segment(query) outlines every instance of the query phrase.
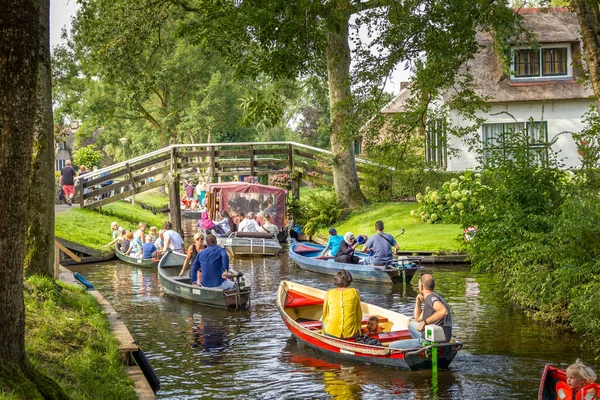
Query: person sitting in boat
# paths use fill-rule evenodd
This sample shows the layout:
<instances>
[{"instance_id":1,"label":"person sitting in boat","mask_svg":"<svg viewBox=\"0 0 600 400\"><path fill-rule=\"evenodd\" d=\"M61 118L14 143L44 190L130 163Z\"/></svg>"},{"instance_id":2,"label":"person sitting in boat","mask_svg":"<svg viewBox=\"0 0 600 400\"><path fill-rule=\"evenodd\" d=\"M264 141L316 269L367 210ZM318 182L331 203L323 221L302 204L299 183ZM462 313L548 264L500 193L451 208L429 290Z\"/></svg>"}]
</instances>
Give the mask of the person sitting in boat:
<instances>
[{"instance_id":1,"label":"person sitting in boat","mask_svg":"<svg viewBox=\"0 0 600 400\"><path fill-rule=\"evenodd\" d=\"M255 220L254 219L254 212L250 211L245 219L239 223L238 230L238 231L243 232L258 232L258 227Z\"/></svg>"},{"instance_id":2,"label":"person sitting in boat","mask_svg":"<svg viewBox=\"0 0 600 400\"><path fill-rule=\"evenodd\" d=\"M275 206L274 205L273 199L270 195L266 200L267 206L263 213L267 213L271 215L271 216L275 216L277 211Z\"/></svg>"},{"instance_id":3,"label":"person sitting in boat","mask_svg":"<svg viewBox=\"0 0 600 400\"><path fill-rule=\"evenodd\" d=\"M259 232L264 232L272 234L273 234L276 238L279 233L279 229L276 225L272 223L272 218L270 214L266 213L262 216L264 221L263 225L259 227Z\"/></svg>"},{"instance_id":4,"label":"person sitting in boat","mask_svg":"<svg viewBox=\"0 0 600 400\"><path fill-rule=\"evenodd\" d=\"M132 243L134 239L133 236L133 232L127 232L125 236L125 240L122 242L121 247L121 252L126 255L128 255L132 252L133 248L133 244Z\"/></svg>"},{"instance_id":5,"label":"person sitting in boat","mask_svg":"<svg viewBox=\"0 0 600 400\"><path fill-rule=\"evenodd\" d=\"M574 399L597 400L600 393L600 385L594 383L596 379L596 375L594 371L580 360L578 358L575 363L570 365L569 366L566 371L566 382L559 381L556 386L557 400L570 400Z\"/></svg>"},{"instance_id":6,"label":"person sitting in boat","mask_svg":"<svg viewBox=\"0 0 600 400\"><path fill-rule=\"evenodd\" d=\"M147 224L144 222L140 222L138 225L138 229L134 234L134 239L139 239L140 243L140 247L141 245L141 244L145 243L145 231L147 228Z\"/></svg>"},{"instance_id":7,"label":"person sitting in boat","mask_svg":"<svg viewBox=\"0 0 600 400\"><path fill-rule=\"evenodd\" d=\"M204 234L197 232L193 237L193 244L189 246L185 260L181 270L178 277L182 277L184 273L188 266L191 266L197 257L198 254L205 248L204 243ZM192 278L191 273L190 274L190 278Z\"/></svg>"},{"instance_id":8,"label":"person sitting in boat","mask_svg":"<svg viewBox=\"0 0 600 400\"><path fill-rule=\"evenodd\" d=\"M339 248L344 239L343 236L337 234L336 229L332 227L329 230L330 237L325 248L320 256L331 256L335 257L337 254Z\"/></svg>"},{"instance_id":9,"label":"person sitting in boat","mask_svg":"<svg viewBox=\"0 0 600 400\"><path fill-rule=\"evenodd\" d=\"M146 236L146 241L147 242L142 245L142 259L151 259L153 258L153 254L157 249L150 236L148 236L150 235Z\"/></svg>"},{"instance_id":10,"label":"person sitting in boat","mask_svg":"<svg viewBox=\"0 0 600 400\"><path fill-rule=\"evenodd\" d=\"M201 218L198 222L197 226L205 231L207 234L214 233L218 235L222 235L225 233L223 229L220 225L216 225L209 217L207 212L203 211L201 214Z\"/></svg>"},{"instance_id":11,"label":"person sitting in boat","mask_svg":"<svg viewBox=\"0 0 600 400\"><path fill-rule=\"evenodd\" d=\"M120 228L117 222L116 221L111 223L112 241L110 242L106 245L103 247L109 247L117 243L119 236L120 232Z\"/></svg>"},{"instance_id":12,"label":"person sitting in boat","mask_svg":"<svg viewBox=\"0 0 600 400\"><path fill-rule=\"evenodd\" d=\"M384 266L393 261L392 247L396 247L396 251L400 251L400 247L393 236L383 232L384 228L384 222L378 219L375 224L376 234L367 239L362 251L368 253L374 253L371 257L371 264L378 266Z\"/></svg>"},{"instance_id":13,"label":"person sitting in boat","mask_svg":"<svg viewBox=\"0 0 600 400\"><path fill-rule=\"evenodd\" d=\"M158 230L156 226L153 226L149 228L149 232L148 236L151 238L151 242L154 243L155 243L158 238Z\"/></svg>"},{"instance_id":14,"label":"person sitting in boat","mask_svg":"<svg viewBox=\"0 0 600 400\"><path fill-rule=\"evenodd\" d=\"M378 334L382 332L382 328L380 327L379 326L380 321L378 317L376 316L370 316L367 323L367 326L362 330L363 334L369 335L370 334Z\"/></svg>"},{"instance_id":15,"label":"person sitting in boat","mask_svg":"<svg viewBox=\"0 0 600 400\"><path fill-rule=\"evenodd\" d=\"M336 288L327 291L324 298L322 323L324 335L344 339L351 339L360 336L361 332L362 314L360 294L357 289L348 287L352 284L352 275L347 270L340 270L335 274L333 282Z\"/></svg>"},{"instance_id":16,"label":"person sitting in boat","mask_svg":"<svg viewBox=\"0 0 600 400\"><path fill-rule=\"evenodd\" d=\"M220 226L223 230L224 234L227 235L231 232L235 225L234 224L232 219L229 214L226 210L219 211L219 215L221 219L215 222L215 226Z\"/></svg>"},{"instance_id":17,"label":"person sitting in boat","mask_svg":"<svg viewBox=\"0 0 600 400\"><path fill-rule=\"evenodd\" d=\"M405 349L410 348L417 348L426 344L424 337L424 329L426 325L437 325L443 328L447 343L452 337L452 320L450 310L447 304L442 297L434 291L435 285L435 281L432 275L428 274L423 274L420 278L418 284L419 294L417 295L414 310L414 320L409 321L408 328L413 339L401 340L393 342L388 347Z\"/></svg>"},{"instance_id":18,"label":"person sitting in boat","mask_svg":"<svg viewBox=\"0 0 600 400\"><path fill-rule=\"evenodd\" d=\"M184 243L183 239L180 234L172 229L172 224L170 221L166 221L163 225L164 230L163 234L164 240L164 249L171 248L173 251L182 252L184 248Z\"/></svg>"},{"instance_id":19,"label":"person sitting in boat","mask_svg":"<svg viewBox=\"0 0 600 400\"><path fill-rule=\"evenodd\" d=\"M127 248L125 248L125 243L124 243L126 239L127 229L125 228L118 228L120 229L119 234L118 238L117 236L116 248L118 251L125 252L123 249L128 249L129 244L127 244Z\"/></svg>"},{"instance_id":20,"label":"person sitting in boat","mask_svg":"<svg viewBox=\"0 0 600 400\"><path fill-rule=\"evenodd\" d=\"M164 230L162 229L158 232L158 236L154 243L157 248L157 250L161 251L164 250Z\"/></svg>"},{"instance_id":21,"label":"person sitting in boat","mask_svg":"<svg viewBox=\"0 0 600 400\"><path fill-rule=\"evenodd\" d=\"M210 234L206 236L206 243L207 247L201 251L194 261L191 273L191 280L193 285L200 285L204 287L227 290L234 287L234 283L226 278L229 268L229 258L225 249L217 245L217 239L215 235Z\"/></svg>"},{"instance_id":22,"label":"person sitting in boat","mask_svg":"<svg viewBox=\"0 0 600 400\"><path fill-rule=\"evenodd\" d=\"M142 258L143 250L142 251L143 244L140 238L136 238L134 233L133 241L132 239L131 241L130 252L128 255L135 258Z\"/></svg>"},{"instance_id":23,"label":"person sitting in boat","mask_svg":"<svg viewBox=\"0 0 600 400\"><path fill-rule=\"evenodd\" d=\"M355 238L352 232L347 232L344 236L344 240L340 245L334 260L336 262L352 264L358 264L360 260L359 257L354 255L354 250L358 247L358 243Z\"/></svg>"}]
</instances>

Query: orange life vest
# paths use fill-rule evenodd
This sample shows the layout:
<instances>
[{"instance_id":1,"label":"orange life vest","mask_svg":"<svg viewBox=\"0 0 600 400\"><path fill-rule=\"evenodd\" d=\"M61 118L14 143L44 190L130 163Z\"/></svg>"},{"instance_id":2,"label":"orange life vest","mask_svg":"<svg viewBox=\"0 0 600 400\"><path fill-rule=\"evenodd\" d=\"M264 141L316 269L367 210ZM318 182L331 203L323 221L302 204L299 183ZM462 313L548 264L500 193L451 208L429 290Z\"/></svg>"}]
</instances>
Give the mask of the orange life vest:
<instances>
[{"instance_id":1,"label":"orange life vest","mask_svg":"<svg viewBox=\"0 0 600 400\"><path fill-rule=\"evenodd\" d=\"M596 399L600 394L600 385L594 383L585 386L581 389L577 391L575 399L578 400L587 400ZM557 400L573 400L573 390L568 386L566 382L557 382L556 388L557 396ZM596 392L596 396L587 393L590 389L594 389Z\"/></svg>"}]
</instances>

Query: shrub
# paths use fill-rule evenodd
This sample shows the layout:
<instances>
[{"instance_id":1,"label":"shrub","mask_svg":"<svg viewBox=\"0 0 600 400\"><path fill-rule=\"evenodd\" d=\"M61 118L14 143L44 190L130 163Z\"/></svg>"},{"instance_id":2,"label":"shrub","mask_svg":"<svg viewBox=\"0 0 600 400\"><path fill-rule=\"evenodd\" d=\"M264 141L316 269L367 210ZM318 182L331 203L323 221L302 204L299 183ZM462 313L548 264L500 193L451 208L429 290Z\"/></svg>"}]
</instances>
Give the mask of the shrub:
<instances>
[{"instance_id":1,"label":"shrub","mask_svg":"<svg viewBox=\"0 0 600 400\"><path fill-rule=\"evenodd\" d=\"M294 222L299 225L304 225L304 233L311 235L321 228L333 225L340 220L343 211L338 196L333 192L319 192L310 194L304 199L300 200L296 208L298 212L298 220L295 219Z\"/></svg>"},{"instance_id":2,"label":"shrub","mask_svg":"<svg viewBox=\"0 0 600 400\"><path fill-rule=\"evenodd\" d=\"M95 149L94 144L89 146L83 147L75 151L73 155L73 164L78 167L84 165L91 170L93 166L99 167L103 159L103 155L101 151Z\"/></svg>"}]
</instances>

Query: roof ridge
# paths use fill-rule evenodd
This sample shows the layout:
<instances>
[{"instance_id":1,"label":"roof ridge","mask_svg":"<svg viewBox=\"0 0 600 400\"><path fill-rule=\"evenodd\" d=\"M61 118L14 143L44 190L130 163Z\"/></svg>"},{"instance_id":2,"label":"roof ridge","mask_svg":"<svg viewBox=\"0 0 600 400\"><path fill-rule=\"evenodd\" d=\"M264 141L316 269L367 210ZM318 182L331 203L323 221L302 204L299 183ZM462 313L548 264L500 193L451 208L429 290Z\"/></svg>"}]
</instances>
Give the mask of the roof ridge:
<instances>
[{"instance_id":1,"label":"roof ridge","mask_svg":"<svg viewBox=\"0 0 600 400\"><path fill-rule=\"evenodd\" d=\"M525 7L521 8L514 8L514 11L518 13L519 14L523 14L546 13L563 13L572 12L571 8L569 7L546 7L542 8L538 7L534 8L528 8Z\"/></svg>"}]
</instances>

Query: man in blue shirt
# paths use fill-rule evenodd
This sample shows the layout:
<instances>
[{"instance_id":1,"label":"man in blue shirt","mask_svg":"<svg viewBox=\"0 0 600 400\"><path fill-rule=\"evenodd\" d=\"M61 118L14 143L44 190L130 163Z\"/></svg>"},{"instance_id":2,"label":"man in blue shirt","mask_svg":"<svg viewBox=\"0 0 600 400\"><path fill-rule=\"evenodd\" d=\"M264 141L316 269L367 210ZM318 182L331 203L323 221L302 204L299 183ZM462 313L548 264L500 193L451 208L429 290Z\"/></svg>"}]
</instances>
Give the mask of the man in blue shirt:
<instances>
[{"instance_id":1,"label":"man in blue shirt","mask_svg":"<svg viewBox=\"0 0 600 400\"><path fill-rule=\"evenodd\" d=\"M202 287L221 289L227 290L233 288L234 283L224 278L229 269L229 259L225 249L217 245L217 239L215 235L211 234L206 236L207 247L200 252L194 261L191 272L191 276L192 284L196 285L200 282Z\"/></svg>"},{"instance_id":2,"label":"man in blue shirt","mask_svg":"<svg viewBox=\"0 0 600 400\"><path fill-rule=\"evenodd\" d=\"M400 251L400 248L393 236L383 232L384 228L384 223L379 219L375 224L375 228L377 233L368 239L365 244L362 251L367 253L372 251L371 264L378 266L383 266L392 261L393 261L392 247L396 247L396 251Z\"/></svg>"},{"instance_id":3,"label":"man in blue shirt","mask_svg":"<svg viewBox=\"0 0 600 400\"><path fill-rule=\"evenodd\" d=\"M332 227L329 230L330 237L325 249L320 256L330 255L334 257L336 256L341 243L344 239L343 236L337 234L336 229ZM329 254L327 254L327 250L331 250Z\"/></svg>"}]
</instances>

